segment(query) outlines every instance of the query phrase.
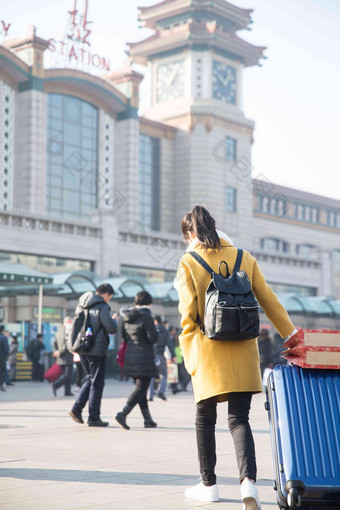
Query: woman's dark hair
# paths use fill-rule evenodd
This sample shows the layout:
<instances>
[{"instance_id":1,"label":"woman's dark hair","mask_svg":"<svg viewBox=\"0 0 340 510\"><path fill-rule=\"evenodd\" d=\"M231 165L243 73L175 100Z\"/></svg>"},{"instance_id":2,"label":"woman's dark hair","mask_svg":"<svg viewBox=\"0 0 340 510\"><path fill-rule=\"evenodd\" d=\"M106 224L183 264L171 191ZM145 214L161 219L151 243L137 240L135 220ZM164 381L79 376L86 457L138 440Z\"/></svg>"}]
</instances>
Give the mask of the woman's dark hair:
<instances>
[{"instance_id":1,"label":"woman's dark hair","mask_svg":"<svg viewBox=\"0 0 340 510\"><path fill-rule=\"evenodd\" d=\"M152 301L152 296L146 291L141 291L137 293L134 300L135 305L140 306L144 306L152 304L153 300Z\"/></svg>"},{"instance_id":2,"label":"woman's dark hair","mask_svg":"<svg viewBox=\"0 0 340 510\"><path fill-rule=\"evenodd\" d=\"M216 232L216 223L214 219L207 210L202 206L195 206L192 211L184 216L182 222L182 231L184 239L188 240L188 235L189 231L195 235L200 243L204 246L205 250L212 249L216 250L220 248L220 241L217 233Z\"/></svg>"},{"instance_id":3,"label":"woman's dark hair","mask_svg":"<svg viewBox=\"0 0 340 510\"><path fill-rule=\"evenodd\" d=\"M96 294L101 295L105 294L114 295L114 291L113 287L109 284L107 283L103 283L105 284L102 284L96 288Z\"/></svg>"}]
</instances>

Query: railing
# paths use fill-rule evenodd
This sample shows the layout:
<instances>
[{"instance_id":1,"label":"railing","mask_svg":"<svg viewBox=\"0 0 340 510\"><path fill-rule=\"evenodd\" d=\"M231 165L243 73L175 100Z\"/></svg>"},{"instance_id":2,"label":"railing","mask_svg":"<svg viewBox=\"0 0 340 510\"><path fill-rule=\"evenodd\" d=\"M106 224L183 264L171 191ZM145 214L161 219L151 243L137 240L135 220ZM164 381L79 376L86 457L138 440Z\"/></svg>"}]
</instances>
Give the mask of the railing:
<instances>
[{"instance_id":1,"label":"railing","mask_svg":"<svg viewBox=\"0 0 340 510\"><path fill-rule=\"evenodd\" d=\"M0 214L0 228L2 227L19 228L25 230L30 230L46 232L53 232L53 234L67 234L85 237L101 238L102 234L102 229L97 227L92 226L82 222L72 222L53 219L46 217L23 213L17 213L1 211Z\"/></svg>"},{"instance_id":2,"label":"railing","mask_svg":"<svg viewBox=\"0 0 340 510\"><path fill-rule=\"evenodd\" d=\"M268 262L272 264L301 267L308 268L317 269L321 269L322 265L319 261L314 260L307 258L302 258L302 256L297 256L281 253L270 252L268 251L252 250L251 252L256 259L260 262Z\"/></svg>"},{"instance_id":3,"label":"railing","mask_svg":"<svg viewBox=\"0 0 340 510\"><path fill-rule=\"evenodd\" d=\"M183 241L179 235L170 233L152 232L139 232L132 229L126 231L119 231L119 241L124 242L138 244L155 247L173 249L184 250L185 247Z\"/></svg>"}]
</instances>

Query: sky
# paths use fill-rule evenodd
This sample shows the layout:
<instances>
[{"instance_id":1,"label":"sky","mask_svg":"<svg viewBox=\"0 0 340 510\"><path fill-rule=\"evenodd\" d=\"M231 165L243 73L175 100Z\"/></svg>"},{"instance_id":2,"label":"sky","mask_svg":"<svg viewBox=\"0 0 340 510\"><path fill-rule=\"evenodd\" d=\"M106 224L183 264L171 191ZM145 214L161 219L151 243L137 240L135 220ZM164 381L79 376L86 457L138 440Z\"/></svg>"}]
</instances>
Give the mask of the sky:
<instances>
[{"instance_id":1,"label":"sky","mask_svg":"<svg viewBox=\"0 0 340 510\"><path fill-rule=\"evenodd\" d=\"M238 32L239 36L256 45L267 47L262 65L245 69L244 75L243 98L243 108L247 117L255 121L254 145L252 151L253 177L263 177L275 183L335 198L340 200L340 36L340 0L233 0L234 4L240 7L253 9L251 30ZM89 0L88 19L92 20L91 46L93 52L111 59L111 69L119 68L127 57L125 53L126 43L144 39L152 32L139 28L137 18L138 6L153 5L157 0ZM39 37L63 39L70 11L74 0L0 0L0 19L12 24L8 31L8 39L20 35L25 26L35 24ZM81 8L82 0L77 0L77 8Z\"/></svg>"}]
</instances>

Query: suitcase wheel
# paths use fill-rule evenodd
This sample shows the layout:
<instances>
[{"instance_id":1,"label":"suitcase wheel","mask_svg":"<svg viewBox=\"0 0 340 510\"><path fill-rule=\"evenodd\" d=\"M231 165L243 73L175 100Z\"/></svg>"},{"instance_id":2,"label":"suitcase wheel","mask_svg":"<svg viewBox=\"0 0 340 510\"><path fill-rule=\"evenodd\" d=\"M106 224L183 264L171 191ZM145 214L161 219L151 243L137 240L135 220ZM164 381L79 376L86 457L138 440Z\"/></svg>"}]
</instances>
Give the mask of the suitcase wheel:
<instances>
[{"instance_id":1,"label":"suitcase wheel","mask_svg":"<svg viewBox=\"0 0 340 510\"><path fill-rule=\"evenodd\" d=\"M287 503L289 507L293 509L293 508L300 507L302 501L301 496L296 488L291 488L287 496Z\"/></svg>"}]
</instances>

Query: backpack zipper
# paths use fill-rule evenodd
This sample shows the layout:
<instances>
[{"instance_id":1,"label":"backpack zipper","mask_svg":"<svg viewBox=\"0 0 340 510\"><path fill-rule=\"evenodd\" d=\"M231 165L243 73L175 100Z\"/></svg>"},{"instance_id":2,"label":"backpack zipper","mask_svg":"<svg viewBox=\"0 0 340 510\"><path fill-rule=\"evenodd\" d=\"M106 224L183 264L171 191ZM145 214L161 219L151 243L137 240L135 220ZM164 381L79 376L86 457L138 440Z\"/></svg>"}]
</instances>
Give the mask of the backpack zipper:
<instances>
[{"instance_id":1,"label":"backpack zipper","mask_svg":"<svg viewBox=\"0 0 340 510\"><path fill-rule=\"evenodd\" d=\"M225 306L225 303L227 302L219 302L221 303L217 303L217 306L222 308L229 309L256 309L260 307L258 305L244 306L239 305L235 304L236 305L231 305Z\"/></svg>"}]
</instances>

